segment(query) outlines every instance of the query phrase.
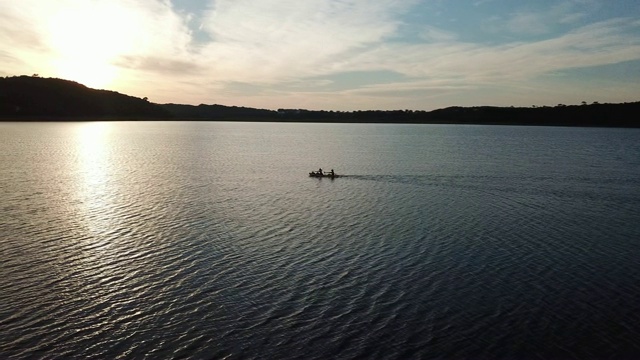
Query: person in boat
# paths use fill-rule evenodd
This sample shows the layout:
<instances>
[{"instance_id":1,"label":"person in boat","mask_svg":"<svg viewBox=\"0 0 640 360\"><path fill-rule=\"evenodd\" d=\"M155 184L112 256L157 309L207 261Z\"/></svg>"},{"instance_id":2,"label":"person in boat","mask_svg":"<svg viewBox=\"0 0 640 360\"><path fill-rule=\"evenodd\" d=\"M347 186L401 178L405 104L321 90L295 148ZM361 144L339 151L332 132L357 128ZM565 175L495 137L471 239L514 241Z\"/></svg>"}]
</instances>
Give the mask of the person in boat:
<instances>
[{"instance_id":1,"label":"person in boat","mask_svg":"<svg viewBox=\"0 0 640 360\"><path fill-rule=\"evenodd\" d=\"M323 171L320 167L317 173L319 176L323 176Z\"/></svg>"},{"instance_id":2,"label":"person in boat","mask_svg":"<svg viewBox=\"0 0 640 360\"><path fill-rule=\"evenodd\" d=\"M331 169L330 173L331 177L334 177L335 175L335 173L333 169Z\"/></svg>"}]
</instances>

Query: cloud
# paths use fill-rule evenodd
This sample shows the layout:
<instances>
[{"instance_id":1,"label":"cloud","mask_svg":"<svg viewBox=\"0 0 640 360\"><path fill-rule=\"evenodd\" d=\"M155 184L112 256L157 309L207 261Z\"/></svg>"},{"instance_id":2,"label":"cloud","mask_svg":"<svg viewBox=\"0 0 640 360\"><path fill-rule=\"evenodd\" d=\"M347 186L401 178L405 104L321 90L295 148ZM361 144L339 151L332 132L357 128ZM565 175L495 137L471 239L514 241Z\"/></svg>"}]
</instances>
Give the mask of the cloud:
<instances>
[{"instance_id":1,"label":"cloud","mask_svg":"<svg viewBox=\"0 0 640 360\"><path fill-rule=\"evenodd\" d=\"M182 42L177 37L185 35L185 27L180 28L177 18L170 7L170 3L157 1L115 0L60 0L54 1L22 0L18 2L0 0L0 40L0 46L5 47L13 46L40 52L45 56L47 51L63 51L74 45L92 45L88 42L102 43L106 45L121 43L134 44L126 51L133 52L167 49ZM88 44L75 44L80 40L86 41ZM76 51L81 51L83 47L79 46Z\"/></svg>"},{"instance_id":2,"label":"cloud","mask_svg":"<svg viewBox=\"0 0 640 360\"><path fill-rule=\"evenodd\" d=\"M347 102L356 108L367 96L377 98L385 97L399 99L410 94L426 97L438 97L458 91L469 92L483 88L511 87L566 69L604 65L640 59L640 39L635 35L639 26L635 19L619 18L580 27L555 37L533 42L515 41L499 45L487 45L460 41L453 35L433 27L427 28L426 33L434 41L427 43L414 43L385 41L392 31L359 41L345 41L328 50L320 48L316 51L298 42L307 35L284 38L284 45L277 43L278 37L249 47L242 45L248 39L212 45L209 51L231 47L213 57L229 69L235 64L237 68L218 77L223 85L231 79L246 83L262 84L256 98L265 107L267 99L277 102L301 101L300 94L292 96L296 89L285 85L293 82L306 83L308 93L312 93L319 103L331 105L329 100ZM383 84L357 84L350 89L328 92L324 82L318 83L312 80L333 74L355 72L382 72L387 71L403 75L396 81ZM220 54L230 57L223 62ZM321 29L320 23L314 23L317 30ZM210 79L216 79L217 73L213 72ZM272 53L274 49L285 54Z\"/></svg>"},{"instance_id":3,"label":"cloud","mask_svg":"<svg viewBox=\"0 0 640 360\"><path fill-rule=\"evenodd\" d=\"M476 7L481 6L485 4L490 3L496 0L477 0L473 2L473 5Z\"/></svg>"},{"instance_id":4,"label":"cloud","mask_svg":"<svg viewBox=\"0 0 640 360\"><path fill-rule=\"evenodd\" d=\"M412 1L383 0L374 2L355 0L311 0L305 1L291 0L271 1L249 0L217 0L204 18L203 30L208 32L213 41L202 49L202 54L216 70L217 78L222 80L229 79L266 82L289 78L326 73L336 66L336 59L378 43L394 35L400 23L396 16L410 8ZM247 74L247 69L252 69L251 74Z\"/></svg>"},{"instance_id":5,"label":"cloud","mask_svg":"<svg viewBox=\"0 0 640 360\"><path fill-rule=\"evenodd\" d=\"M395 82L383 84L369 84L341 92L333 100L349 103L353 100L367 97L386 100L374 102L380 107L392 108L405 104L418 104L429 99L442 101L441 106L446 105L445 98L452 104L467 104L498 103L491 96L505 97L501 105L506 105L519 95L518 103L528 104L526 93L533 94L549 103L548 91L542 90L550 84L542 81L551 74L573 69L619 63L625 61L640 60L640 40L634 33L639 27L633 19L615 19L582 27L555 38L534 42L516 42L500 45L487 45L457 42L422 44L384 44L360 53L344 65L343 71L393 71L406 76ZM561 88L569 94L585 93L585 89L572 89L567 85L559 87L557 83L567 80L557 79L553 87ZM632 92L628 90L616 92L625 95L627 100ZM527 85L531 89L523 89Z\"/></svg>"},{"instance_id":6,"label":"cloud","mask_svg":"<svg viewBox=\"0 0 640 360\"><path fill-rule=\"evenodd\" d=\"M170 72L179 73L178 68L182 67L182 73L187 74L198 64L193 52L192 33L188 26L189 16L175 10L170 1L117 0L23 0L16 2L9 0L0 0L0 51L11 53L17 61L5 64L5 71L13 74L38 73L44 76L62 77L81 82L91 86L101 87L110 82L118 86L118 90L125 91L144 86L152 77L160 77Z\"/></svg>"},{"instance_id":7,"label":"cloud","mask_svg":"<svg viewBox=\"0 0 640 360\"><path fill-rule=\"evenodd\" d=\"M510 32L520 34L529 34L536 35L550 32L550 21L544 14L538 13L529 13L523 12L514 14L511 19L509 19L506 25L507 28Z\"/></svg>"},{"instance_id":8,"label":"cloud","mask_svg":"<svg viewBox=\"0 0 640 360\"><path fill-rule=\"evenodd\" d=\"M548 34L562 26L574 24L584 18L590 13L594 12L599 8L600 3L589 0L564 0L558 2L554 5L544 9L536 10L526 8L513 12L507 16L495 16L485 21L484 26L485 30L495 33L505 33L521 35L537 35Z\"/></svg>"},{"instance_id":9,"label":"cloud","mask_svg":"<svg viewBox=\"0 0 640 360\"><path fill-rule=\"evenodd\" d=\"M188 74L201 74L207 70L207 69L199 65L193 61L177 60L167 57L150 56L122 56L114 63L120 67L135 70L140 70L152 73L177 76Z\"/></svg>"},{"instance_id":10,"label":"cloud","mask_svg":"<svg viewBox=\"0 0 640 360\"><path fill-rule=\"evenodd\" d=\"M422 32L420 33L420 37L425 40L429 42L449 42L457 40L458 36L454 33L449 31L443 30L433 26L426 26Z\"/></svg>"},{"instance_id":11,"label":"cloud","mask_svg":"<svg viewBox=\"0 0 640 360\"><path fill-rule=\"evenodd\" d=\"M25 73L13 69L27 69L26 72L31 73L38 72L38 66L33 66L33 61L30 60L33 54L40 53L46 53L48 50L47 45L41 35L43 32L37 19L31 16L29 9L22 10L14 8L13 4L7 1L0 1L0 53L3 54L3 67L2 71L11 75Z\"/></svg>"}]
</instances>

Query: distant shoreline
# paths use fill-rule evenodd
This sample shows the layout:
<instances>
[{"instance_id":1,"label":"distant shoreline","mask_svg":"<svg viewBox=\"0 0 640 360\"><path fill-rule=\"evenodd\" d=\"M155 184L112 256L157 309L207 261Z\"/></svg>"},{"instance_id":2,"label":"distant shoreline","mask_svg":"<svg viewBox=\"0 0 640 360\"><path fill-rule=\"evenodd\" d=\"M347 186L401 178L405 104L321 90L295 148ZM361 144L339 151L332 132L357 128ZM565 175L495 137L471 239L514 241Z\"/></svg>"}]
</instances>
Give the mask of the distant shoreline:
<instances>
[{"instance_id":1,"label":"distant shoreline","mask_svg":"<svg viewBox=\"0 0 640 360\"><path fill-rule=\"evenodd\" d=\"M330 111L322 110L288 109L272 110L220 105L208 105L158 104L150 102L145 98L139 98L111 91L93 89L69 80L31 76L0 77L0 122L73 122L106 121L206 121L239 122L326 123L411 124L488 125L588 127L640 128L640 121L636 119L640 110L640 101L620 104L601 104L596 102L591 104L546 106L536 107L499 107L491 106L459 107L455 106L431 111L409 110Z\"/></svg>"},{"instance_id":2,"label":"distant shoreline","mask_svg":"<svg viewBox=\"0 0 640 360\"><path fill-rule=\"evenodd\" d=\"M567 123L511 122L445 122L443 121L439 122L381 121L339 121L316 119L303 119L289 120L267 119L236 119L228 118L212 119L192 118L188 119L166 118L103 118L97 117L93 118L89 117L75 118L59 118L40 117L36 118L0 118L0 123L59 123L70 122L74 123L91 122L230 122L259 123L326 124L360 124L415 125L441 125L508 126L569 127L598 128L640 128L640 124L593 124Z\"/></svg>"}]
</instances>

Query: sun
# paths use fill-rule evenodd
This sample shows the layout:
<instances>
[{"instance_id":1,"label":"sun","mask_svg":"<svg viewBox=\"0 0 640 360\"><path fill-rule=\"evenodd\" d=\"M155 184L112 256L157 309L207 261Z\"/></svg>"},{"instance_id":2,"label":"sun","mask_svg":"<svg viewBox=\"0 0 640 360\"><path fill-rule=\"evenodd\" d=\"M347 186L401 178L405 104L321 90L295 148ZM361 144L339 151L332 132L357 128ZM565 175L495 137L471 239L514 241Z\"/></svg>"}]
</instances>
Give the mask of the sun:
<instances>
[{"instance_id":1,"label":"sun","mask_svg":"<svg viewBox=\"0 0 640 360\"><path fill-rule=\"evenodd\" d=\"M90 87L103 88L114 85L120 75L120 70L114 63L120 57L127 54L135 49L139 33L135 26L135 15L128 9L116 3L104 2L93 2L77 3L72 7L61 8L49 18L49 43L54 53L51 62L57 77L76 81Z\"/></svg>"},{"instance_id":2,"label":"sun","mask_svg":"<svg viewBox=\"0 0 640 360\"><path fill-rule=\"evenodd\" d=\"M94 59L78 57L76 58L64 58L56 59L53 63L58 77L63 79L75 81L91 88L102 89L108 88L116 82L120 71L110 63Z\"/></svg>"}]
</instances>

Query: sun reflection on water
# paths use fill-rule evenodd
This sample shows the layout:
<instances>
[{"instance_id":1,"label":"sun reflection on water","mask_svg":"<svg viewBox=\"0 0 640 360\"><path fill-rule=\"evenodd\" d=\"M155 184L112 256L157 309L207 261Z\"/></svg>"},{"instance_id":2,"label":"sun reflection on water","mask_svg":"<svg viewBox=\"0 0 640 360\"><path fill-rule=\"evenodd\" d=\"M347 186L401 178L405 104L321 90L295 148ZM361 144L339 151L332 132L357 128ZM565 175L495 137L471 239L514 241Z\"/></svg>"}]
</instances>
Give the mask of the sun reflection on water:
<instances>
[{"instance_id":1,"label":"sun reflection on water","mask_svg":"<svg viewBox=\"0 0 640 360\"><path fill-rule=\"evenodd\" d=\"M76 152L77 156L77 196L80 202L83 221L84 225L90 230L93 236L104 234L113 224L113 195L116 190L112 188L116 184L111 180L110 154L110 140L109 136L111 124L106 122L98 122L83 124L78 129L76 140L77 148Z\"/></svg>"},{"instance_id":2,"label":"sun reflection on water","mask_svg":"<svg viewBox=\"0 0 640 360\"><path fill-rule=\"evenodd\" d=\"M111 122L91 122L80 124L75 128L74 149L75 154L74 169L74 196L76 201L74 221L77 227L77 235L74 239L78 252L75 263L76 278L80 281L78 287L91 294L87 299L88 306L100 306L105 303L118 303L113 294L122 294L128 291L126 275L131 269L130 255L136 253L136 245L131 240L131 224L127 219L131 207L126 201L126 186L122 185L126 177L123 172L122 157L118 155L118 151L123 151L123 147L118 145L121 132L120 124ZM108 317L101 326L108 326Z\"/></svg>"}]
</instances>

